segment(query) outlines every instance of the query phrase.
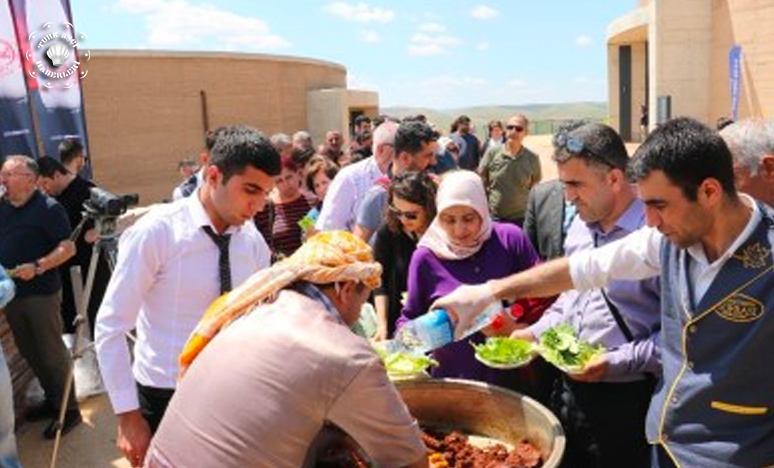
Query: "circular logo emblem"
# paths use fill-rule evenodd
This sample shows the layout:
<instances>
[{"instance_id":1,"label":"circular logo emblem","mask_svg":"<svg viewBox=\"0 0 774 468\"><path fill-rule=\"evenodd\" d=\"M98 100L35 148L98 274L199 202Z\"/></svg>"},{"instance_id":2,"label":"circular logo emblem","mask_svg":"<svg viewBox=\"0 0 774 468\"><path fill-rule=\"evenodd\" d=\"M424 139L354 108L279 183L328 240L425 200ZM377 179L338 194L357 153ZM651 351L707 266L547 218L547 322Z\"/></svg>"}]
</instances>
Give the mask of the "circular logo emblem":
<instances>
[{"instance_id":1,"label":"circular logo emblem","mask_svg":"<svg viewBox=\"0 0 774 468\"><path fill-rule=\"evenodd\" d=\"M90 50L82 48L80 42L86 39L86 35L82 33L76 34L73 25L67 22L59 24L48 22L43 25L41 29L30 34L29 38L29 48L24 57L33 65L28 73L46 88L69 88L76 84L77 80L85 78L88 73L86 64L90 58Z\"/></svg>"},{"instance_id":2,"label":"circular logo emblem","mask_svg":"<svg viewBox=\"0 0 774 468\"><path fill-rule=\"evenodd\" d=\"M9 42L3 39L0 39L0 76L5 75L11 71L16 60L17 59L14 46Z\"/></svg>"}]
</instances>

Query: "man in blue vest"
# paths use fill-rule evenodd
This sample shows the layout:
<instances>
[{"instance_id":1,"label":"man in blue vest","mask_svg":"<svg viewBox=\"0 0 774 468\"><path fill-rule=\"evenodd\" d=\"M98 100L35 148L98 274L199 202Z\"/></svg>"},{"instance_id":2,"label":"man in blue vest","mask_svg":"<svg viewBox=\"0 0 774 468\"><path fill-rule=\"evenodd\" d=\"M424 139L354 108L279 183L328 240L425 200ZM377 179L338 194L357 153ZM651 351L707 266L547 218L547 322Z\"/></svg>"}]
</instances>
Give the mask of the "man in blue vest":
<instances>
[{"instance_id":1,"label":"man in blue vest","mask_svg":"<svg viewBox=\"0 0 774 468\"><path fill-rule=\"evenodd\" d=\"M774 211L735 189L732 155L721 137L708 127L690 118L677 118L658 127L638 149L628 168L629 177L637 183L640 198L645 202L648 226L617 242L540 265L533 270L477 286L462 286L432 306L452 309L462 325L494 299L545 296L570 288L585 290L601 287L613 280L634 280L661 275L662 377L650 405L646 425L647 438L654 447L652 464L658 468L748 468L774 465L774 373L766 371L767 360L774 350L774 260L771 249L774 242Z\"/></svg>"}]
</instances>

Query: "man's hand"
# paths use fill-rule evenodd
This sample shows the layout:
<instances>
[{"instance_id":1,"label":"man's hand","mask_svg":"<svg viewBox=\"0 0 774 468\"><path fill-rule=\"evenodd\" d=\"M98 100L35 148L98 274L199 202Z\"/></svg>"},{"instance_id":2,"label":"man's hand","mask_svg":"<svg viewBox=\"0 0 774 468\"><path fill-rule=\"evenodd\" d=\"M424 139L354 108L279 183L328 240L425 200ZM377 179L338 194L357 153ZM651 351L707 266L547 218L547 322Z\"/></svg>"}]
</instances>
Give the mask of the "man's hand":
<instances>
[{"instance_id":1,"label":"man's hand","mask_svg":"<svg viewBox=\"0 0 774 468\"><path fill-rule=\"evenodd\" d=\"M582 382L598 382L606 375L609 365L605 354L601 354L587 363L582 372L568 375L571 379Z\"/></svg>"},{"instance_id":2,"label":"man's hand","mask_svg":"<svg viewBox=\"0 0 774 468\"><path fill-rule=\"evenodd\" d=\"M459 338L459 334L467 330L475 318L490 304L496 301L491 288L488 283L476 285L461 285L450 294L435 301L430 309L441 308L446 310L455 321L455 338Z\"/></svg>"},{"instance_id":3,"label":"man's hand","mask_svg":"<svg viewBox=\"0 0 774 468\"><path fill-rule=\"evenodd\" d=\"M147 422L141 414L139 410L134 410L118 415L118 426L116 446L133 467L138 467L142 466L152 436L150 428Z\"/></svg>"},{"instance_id":4,"label":"man's hand","mask_svg":"<svg viewBox=\"0 0 774 468\"><path fill-rule=\"evenodd\" d=\"M28 281L32 279L36 276L36 267L34 263L26 263L19 265L8 272L10 277L16 279L20 279L24 281Z\"/></svg>"}]
</instances>

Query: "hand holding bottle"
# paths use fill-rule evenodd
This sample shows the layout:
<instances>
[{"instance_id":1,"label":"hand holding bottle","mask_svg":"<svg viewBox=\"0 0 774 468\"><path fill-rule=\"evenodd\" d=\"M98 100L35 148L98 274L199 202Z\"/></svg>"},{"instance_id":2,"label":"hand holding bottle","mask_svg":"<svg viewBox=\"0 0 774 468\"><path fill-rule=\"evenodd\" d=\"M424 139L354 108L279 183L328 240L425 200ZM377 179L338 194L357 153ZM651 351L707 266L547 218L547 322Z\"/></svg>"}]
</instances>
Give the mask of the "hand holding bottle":
<instances>
[{"instance_id":1,"label":"hand holding bottle","mask_svg":"<svg viewBox=\"0 0 774 468\"><path fill-rule=\"evenodd\" d=\"M462 339L462 334L469 329L478 315L479 315L491 304L499 301L495 298L489 283L485 283L477 285L461 285L451 293L435 301L430 309L445 309L452 317L452 319L455 323L454 330L456 340Z\"/></svg>"}]
</instances>

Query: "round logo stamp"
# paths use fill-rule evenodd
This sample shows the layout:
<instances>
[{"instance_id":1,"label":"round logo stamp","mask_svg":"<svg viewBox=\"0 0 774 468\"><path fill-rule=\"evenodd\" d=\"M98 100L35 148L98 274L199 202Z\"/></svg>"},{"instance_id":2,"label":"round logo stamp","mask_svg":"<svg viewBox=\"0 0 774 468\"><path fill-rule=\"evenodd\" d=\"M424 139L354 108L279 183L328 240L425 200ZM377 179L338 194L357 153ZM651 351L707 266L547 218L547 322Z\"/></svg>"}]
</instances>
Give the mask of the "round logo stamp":
<instances>
[{"instance_id":1,"label":"round logo stamp","mask_svg":"<svg viewBox=\"0 0 774 468\"><path fill-rule=\"evenodd\" d=\"M4 76L12 71L15 63L18 68L18 63L16 63L17 57L14 45L8 41L0 38L0 76Z\"/></svg>"},{"instance_id":2,"label":"round logo stamp","mask_svg":"<svg viewBox=\"0 0 774 468\"><path fill-rule=\"evenodd\" d=\"M76 84L78 79L84 79L88 73L86 64L90 58L90 51L81 47L81 42L85 41L87 37L84 33L76 33L73 25L68 22L57 24L50 22L43 24L40 30L32 32L29 36L29 48L24 56L32 65L28 72L34 78L43 86L47 88L69 88Z\"/></svg>"}]
</instances>

